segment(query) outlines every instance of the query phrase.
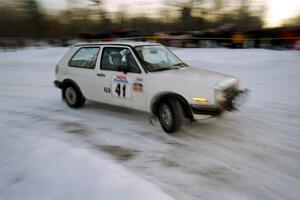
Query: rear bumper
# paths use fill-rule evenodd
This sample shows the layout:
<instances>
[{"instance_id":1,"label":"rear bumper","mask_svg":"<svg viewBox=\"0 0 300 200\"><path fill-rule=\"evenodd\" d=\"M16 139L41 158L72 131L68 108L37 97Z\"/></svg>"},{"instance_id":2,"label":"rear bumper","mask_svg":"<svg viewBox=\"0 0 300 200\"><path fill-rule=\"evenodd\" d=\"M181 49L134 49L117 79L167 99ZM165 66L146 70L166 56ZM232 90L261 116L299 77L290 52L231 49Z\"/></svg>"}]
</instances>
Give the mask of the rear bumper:
<instances>
[{"instance_id":1,"label":"rear bumper","mask_svg":"<svg viewBox=\"0 0 300 200\"><path fill-rule=\"evenodd\" d=\"M62 83L56 80L55 79L54 84L57 88L62 89Z\"/></svg>"}]
</instances>

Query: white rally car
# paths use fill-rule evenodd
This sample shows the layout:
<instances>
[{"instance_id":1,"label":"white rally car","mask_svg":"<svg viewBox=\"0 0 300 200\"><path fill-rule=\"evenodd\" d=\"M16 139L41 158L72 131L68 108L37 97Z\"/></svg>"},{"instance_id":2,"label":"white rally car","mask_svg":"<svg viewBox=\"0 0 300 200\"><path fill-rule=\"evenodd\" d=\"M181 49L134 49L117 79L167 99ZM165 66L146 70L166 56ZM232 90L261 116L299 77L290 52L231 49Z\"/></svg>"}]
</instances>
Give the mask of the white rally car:
<instances>
[{"instance_id":1,"label":"white rally car","mask_svg":"<svg viewBox=\"0 0 300 200\"><path fill-rule=\"evenodd\" d=\"M55 70L56 76L55 85L62 90L62 94L63 98L70 107L77 108L83 106L86 99L113 105L122 106L151 113L153 116L157 116L163 129L169 133L175 132L179 130L185 118L192 120L200 119L206 116L216 116L221 114L225 111L235 110L240 103L245 91L239 89L239 82L236 78L226 75L202 69L191 67L184 63L167 48L162 45L154 43L134 42L101 42L97 43L86 43L74 45L58 63Z\"/></svg>"}]
</instances>

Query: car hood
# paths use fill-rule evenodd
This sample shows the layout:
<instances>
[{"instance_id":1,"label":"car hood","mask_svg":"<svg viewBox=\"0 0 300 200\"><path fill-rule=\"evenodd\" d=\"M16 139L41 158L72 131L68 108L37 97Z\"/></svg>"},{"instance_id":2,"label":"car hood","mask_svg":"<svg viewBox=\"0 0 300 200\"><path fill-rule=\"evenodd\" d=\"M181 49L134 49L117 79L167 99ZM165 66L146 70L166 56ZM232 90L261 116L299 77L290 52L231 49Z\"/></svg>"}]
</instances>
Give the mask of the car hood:
<instances>
[{"instance_id":1,"label":"car hood","mask_svg":"<svg viewBox=\"0 0 300 200\"><path fill-rule=\"evenodd\" d=\"M177 70L169 70L158 72L154 72L160 74L166 78L175 79L183 81L190 81L206 85L210 87L220 88L225 87L230 84L236 84L238 81L238 79L234 77L224 74L204 69L193 67L182 67L184 68L180 68Z\"/></svg>"}]
</instances>

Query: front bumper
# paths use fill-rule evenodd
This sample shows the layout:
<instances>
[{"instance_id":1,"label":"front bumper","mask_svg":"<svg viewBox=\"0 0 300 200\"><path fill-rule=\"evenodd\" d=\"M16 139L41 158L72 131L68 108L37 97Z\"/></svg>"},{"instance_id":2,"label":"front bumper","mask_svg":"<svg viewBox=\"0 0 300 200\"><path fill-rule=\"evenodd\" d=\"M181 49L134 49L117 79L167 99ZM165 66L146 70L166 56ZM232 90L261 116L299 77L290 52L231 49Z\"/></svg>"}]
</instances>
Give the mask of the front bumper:
<instances>
[{"instance_id":1,"label":"front bumper","mask_svg":"<svg viewBox=\"0 0 300 200\"><path fill-rule=\"evenodd\" d=\"M200 115L207 115L216 116L221 114L226 111L231 111L238 110L238 109L245 101L248 94L248 89L243 89L245 90L238 90L233 93L227 97L225 101L219 104L205 105L201 105L191 104L191 109L193 113L193 114Z\"/></svg>"},{"instance_id":2,"label":"front bumper","mask_svg":"<svg viewBox=\"0 0 300 200\"><path fill-rule=\"evenodd\" d=\"M215 116L219 115L223 112L221 108L219 106L211 105L196 105L192 104L191 107L193 114L200 115L210 115Z\"/></svg>"},{"instance_id":3,"label":"front bumper","mask_svg":"<svg viewBox=\"0 0 300 200\"><path fill-rule=\"evenodd\" d=\"M223 109L229 111L238 110L238 109L245 101L248 94L248 89L243 89L245 90L237 90L228 94L226 100L222 103L220 105Z\"/></svg>"}]
</instances>

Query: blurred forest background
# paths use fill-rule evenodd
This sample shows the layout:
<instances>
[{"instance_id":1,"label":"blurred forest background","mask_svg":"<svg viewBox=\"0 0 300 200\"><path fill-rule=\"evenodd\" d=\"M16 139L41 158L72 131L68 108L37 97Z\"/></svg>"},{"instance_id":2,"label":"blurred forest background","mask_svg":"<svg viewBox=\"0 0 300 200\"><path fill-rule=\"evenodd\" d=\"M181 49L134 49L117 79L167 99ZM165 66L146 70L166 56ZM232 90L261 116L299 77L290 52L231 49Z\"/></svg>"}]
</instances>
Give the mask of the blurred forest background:
<instances>
[{"instance_id":1,"label":"blurred forest background","mask_svg":"<svg viewBox=\"0 0 300 200\"><path fill-rule=\"evenodd\" d=\"M149 14L139 14L126 9L126 3L115 12L109 12L104 8L102 0L86 0L86 4L82 5L75 0L68 0L66 8L58 10L50 10L40 5L39 1L35 0L9 0L11 1L0 0L0 11L1 15L0 22L0 38L31 38L35 39L54 38L109 38L114 34L131 37L136 36L148 36L158 32L163 33L172 34L176 33L178 35L193 31L193 36L198 37L203 36L205 32L215 32L226 29L232 32L249 33L257 35L259 30L263 29L266 10L265 5L252 5L251 1L245 0L165 0L157 12L156 16L146 16ZM300 22L300 14L299 17L287 20L283 26L299 26ZM291 36L297 36L299 29ZM226 37L223 35L215 35L215 37Z\"/></svg>"}]
</instances>

